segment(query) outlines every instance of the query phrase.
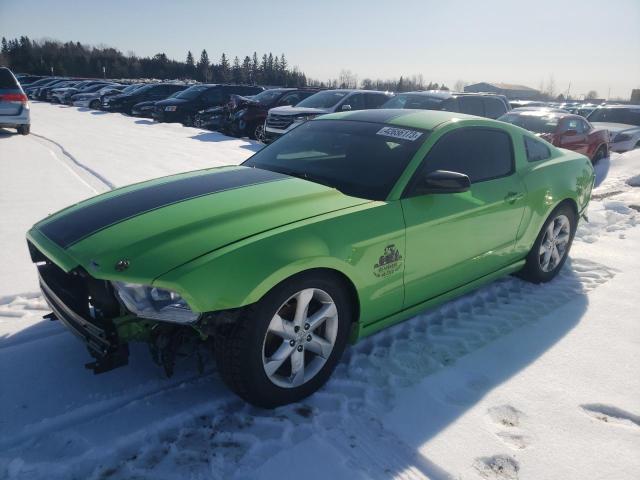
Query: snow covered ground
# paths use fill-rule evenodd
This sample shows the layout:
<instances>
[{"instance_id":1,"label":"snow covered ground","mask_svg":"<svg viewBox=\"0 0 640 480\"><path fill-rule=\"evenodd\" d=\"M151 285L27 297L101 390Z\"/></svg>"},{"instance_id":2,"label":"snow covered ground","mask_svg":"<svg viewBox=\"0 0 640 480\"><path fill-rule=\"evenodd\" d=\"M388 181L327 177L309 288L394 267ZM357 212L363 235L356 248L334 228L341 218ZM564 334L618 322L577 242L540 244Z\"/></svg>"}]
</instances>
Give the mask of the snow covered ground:
<instances>
[{"instance_id":1,"label":"snow covered ground","mask_svg":"<svg viewBox=\"0 0 640 480\"><path fill-rule=\"evenodd\" d=\"M32 223L55 210L109 188L181 171L241 161L258 148L257 144L191 128L68 107L33 104L33 135L25 138L0 129L0 266L0 478L45 479L230 479L302 478L307 479L582 479L632 480L640 476L640 227L640 189L629 184L640 185L640 151L613 156L597 165L598 183L589 212L590 223L580 224L570 259L559 278L547 285L535 286L513 278L504 279L368 339L349 349L328 386L305 402L268 412L249 407L226 390L212 366L199 376L194 361L180 364L176 376L167 380L151 362L144 347L134 347L129 366L96 377L82 367L89 357L83 346L58 323L40 320L48 310L37 290L36 276L25 249L24 233Z\"/></svg>"}]
</instances>

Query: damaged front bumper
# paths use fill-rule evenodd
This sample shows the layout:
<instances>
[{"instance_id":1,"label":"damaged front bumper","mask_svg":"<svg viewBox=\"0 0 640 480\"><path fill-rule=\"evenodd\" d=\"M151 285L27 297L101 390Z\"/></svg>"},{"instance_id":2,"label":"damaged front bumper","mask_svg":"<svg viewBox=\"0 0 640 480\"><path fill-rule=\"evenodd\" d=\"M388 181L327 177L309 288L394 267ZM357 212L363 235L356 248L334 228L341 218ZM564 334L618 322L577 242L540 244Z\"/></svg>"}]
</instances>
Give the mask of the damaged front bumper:
<instances>
[{"instance_id":1,"label":"damaged front bumper","mask_svg":"<svg viewBox=\"0 0 640 480\"><path fill-rule=\"evenodd\" d=\"M119 335L116 321L101 314L100 309L90 303L93 301L92 294L102 298L95 298L97 303L111 300L107 297L112 294L109 290L109 284L84 276L81 271L66 273L54 264L48 263L38 265L41 292L53 313L44 317L53 320L59 320L74 334L84 342L95 361L85 364L86 368L90 369L95 373L102 373L127 364L129 355L128 344ZM114 303L111 307L121 309Z\"/></svg>"}]
</instances>

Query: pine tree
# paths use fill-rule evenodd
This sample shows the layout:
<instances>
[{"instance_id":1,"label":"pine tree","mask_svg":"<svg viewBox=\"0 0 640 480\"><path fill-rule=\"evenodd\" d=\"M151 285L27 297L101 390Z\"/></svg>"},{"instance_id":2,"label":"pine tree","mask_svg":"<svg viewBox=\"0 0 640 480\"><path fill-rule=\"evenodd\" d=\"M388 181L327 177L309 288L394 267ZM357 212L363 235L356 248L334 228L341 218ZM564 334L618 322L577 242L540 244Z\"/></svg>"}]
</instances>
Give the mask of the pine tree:
<instances>
[{"instance_id":1,"label":"pine tree","mask_svg":"<svg viewBox=\"0 0 640 480\"><path fill-rule=\"evenodd\" d=\"M220 82L224 83L228 83L230 79L230 65L225 53L222 53L219 69Z\"/></svg>"},{"instance_id":2,"label":"pine tree","mask_svg":"<svg viewBox=\"0 0 640 480\"><path fill-rule=\"evenodd\" d=\"M193 56L191 52L192 51L188 51L185 64L185 76L189 78L193 78L195 71L195 64Z\"/></svg>"},{"instance_id":3,"label":"pine tree","mask_svg":"<svg viewBox=\"0 0 640 480\"><path fill-rule=\"evenodd\" d=\"M243 82L246 83L250 84L251 82L251 59L249 56L245 56L244 61L243 59L241 70L242 68L242 74Z\"/></svg>"},{"instance_id":4,"label":"pine tree","mask_svg":"<svg viewBox=\"0 0 640 480\"><path fill-rule=\"evenodd\" d=\"M203 49L201 55L200 59L197 65L197 69L199 73L201 81L208 82L210 78L210 70L209 72L210 63L208 55L206 49Z\"/></svg>"},{"instance_id":5,"label":"pine tree","mask_svg":"<svg viewBox=\"0 0 640 480\"><path fill-rule=\"evenodd\" d=\"M242 71L240 61L238 57L239 56L235 56L233 63L232 70L232 77L233 83L237 84L241 84L244 83L242 76Z\"/></svg>"},{"instance_id":6,"label":"pine tree","mask_svg":"<svg viewBox=\"0 0 640 480\"><path fill-rule=\"evenodd\" d=\"M9 52L8 44L6 39L3 35L1 42L1 53L6 54L10 53Z\"/></svg>"}]
</instances>

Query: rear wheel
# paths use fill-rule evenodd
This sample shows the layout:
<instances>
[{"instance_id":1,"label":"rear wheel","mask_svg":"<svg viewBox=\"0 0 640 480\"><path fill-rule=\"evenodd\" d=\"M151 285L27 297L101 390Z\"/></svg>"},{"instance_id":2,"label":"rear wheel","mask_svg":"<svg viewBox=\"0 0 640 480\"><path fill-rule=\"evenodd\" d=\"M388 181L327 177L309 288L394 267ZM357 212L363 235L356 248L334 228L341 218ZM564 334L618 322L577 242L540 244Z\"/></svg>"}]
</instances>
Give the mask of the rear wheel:
<instances>
[{"instance_id":1,"label":"rear wheel","mask_svg":"<svg viewBox=\"0 0 640 480\"><path fill-rule=\"evenodd\" d=\"M100 100L92 100L89 105L89 108L97 110L99 109L101 104Z\"/></svg>"},{"instance_id":2,"label":"rear wheel","mask_svg":"<svg viewBox=\"0 0 640 480\"><path fill-rule=\"evenodd\" d=\"M293 277L277 286L256 304L247 310L237 322L216 336L215 352L218 366L224 381L234 392L247 401L259 407L271 408L301 400L319 389L329 378L345 349L351 322L348 296L341 280L330 274L310 272Z\"/></svg>"},{"instance_id":3,"label":"rear wheel","mask_svg":"<svg viewBox=\"0 0 640 480\"><path fill-rule=\"evenodd\" d=\"M607 156L607 150L605 146L603 145L604 146L600 146L594 155L592 162L594 164L601 160Z\"/></svg>"},{"instance_id":4,"label":"rear wheel","mask_svg":"<svg viewBox=\"0 0 640 480\"><path fill-rule=\"evenodd\" d=\"M565 203L556 208L549 216L526 259L526 263L520 275L523 279L536 283L548 282L556 276L566 261L574 237L577 224L577 216L571 205Z\"/></svg>"},{"instance_id":5,"label":"rear wheel","mask_svg":"<svg viewBox=\"0 0 640 480\"><path fill-rule=\"evenodd\" d=\"M17 127L17 132L22 135L28 135L30 132L30 125L26 124L28 125L21 125Z\"/></svg>"}]
</instances>

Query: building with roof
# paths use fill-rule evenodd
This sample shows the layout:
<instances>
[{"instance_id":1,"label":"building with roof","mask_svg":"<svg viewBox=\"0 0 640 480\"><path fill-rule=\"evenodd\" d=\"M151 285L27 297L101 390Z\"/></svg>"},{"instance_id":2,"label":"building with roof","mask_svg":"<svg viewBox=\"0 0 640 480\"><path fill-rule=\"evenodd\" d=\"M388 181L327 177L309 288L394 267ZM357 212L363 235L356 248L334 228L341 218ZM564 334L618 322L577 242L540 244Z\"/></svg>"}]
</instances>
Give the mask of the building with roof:
<instances>
[{"instance_id":1,"label":"building with roof","mask_svg":"<svg viewBox=\"0 0 640 480\"><path fill-rule=\"evenodd\" d=\"M464 92L477 93L481 92L490 93L494 93L504 95L509 99L531 99L538 98L540 91L523 85L500 83L495 83L481 82L464 87Z\"/></svg>"}]
</instances>

